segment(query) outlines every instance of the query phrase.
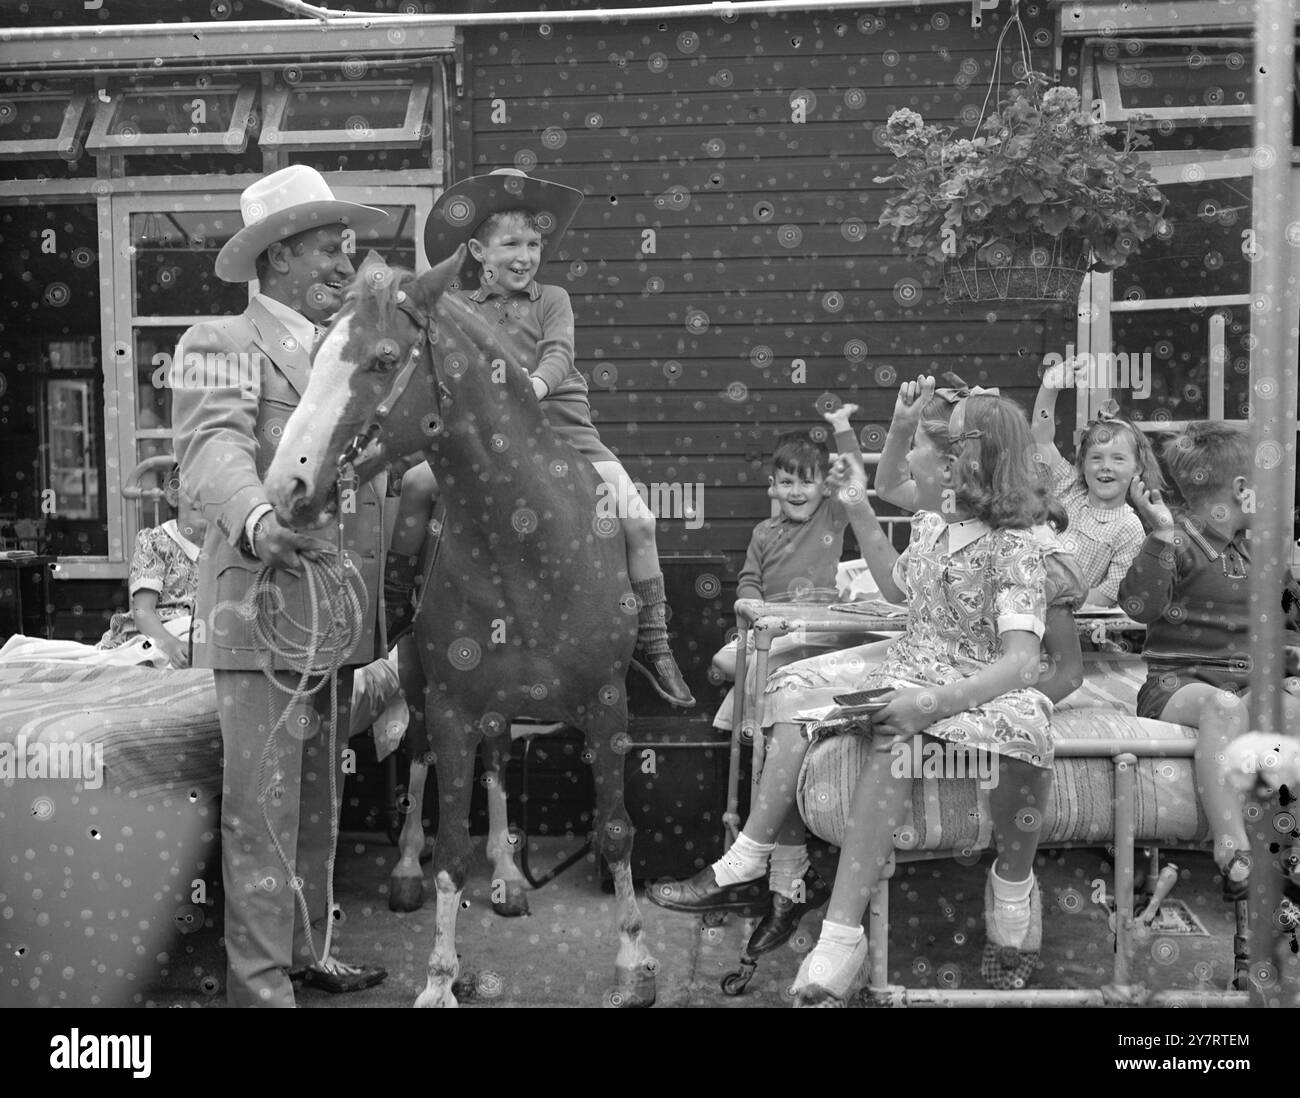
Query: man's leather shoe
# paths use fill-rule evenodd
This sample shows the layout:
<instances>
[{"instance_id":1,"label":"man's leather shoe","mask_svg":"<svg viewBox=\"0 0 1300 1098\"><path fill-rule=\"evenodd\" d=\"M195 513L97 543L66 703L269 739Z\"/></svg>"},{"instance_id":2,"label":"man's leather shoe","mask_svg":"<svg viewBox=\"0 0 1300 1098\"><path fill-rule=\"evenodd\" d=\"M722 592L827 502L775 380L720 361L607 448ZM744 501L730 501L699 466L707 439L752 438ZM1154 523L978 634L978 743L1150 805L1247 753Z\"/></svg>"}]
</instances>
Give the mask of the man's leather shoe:
<instances>
[{"instance_id":1,"label":"man's leather shoe","mask_svg":"<svg viewBox=\"0 0 1300 1098\"><path fill-rule=\"evenodd\" d=\"M776 891L771 891L771 906L750 937L745 953L752 958L774 950L788 941L793 934L803 916L828 902L832 888L810 867L804 877L805 897L803 902L797 902Z\"/></svg>"},{"instance_id":2,"label":"man's leather shoe","mask_svg":"<svg viewBox=\"0 0 1300 1098\"><path fill-rule=\"evenodd\" d=\"M684 708L694 707L696 702L683 678L674 657L670 654L653 658L645 656L633 660L631 666L644 676L658 694L672 705Z\"/></svg>"},{"instance_id":3,"label":"man's leather shoe","mask_svg":"<svg viewBox=\"0 0 1300 1098\"><path fill-rule=\"evenodd\" d=\"M373 966L353 965L331 960L329 969L315 965L290 973L291 981L336 994L364 990L377 985L386 979L387 973L385 969Z\"/></svg>"},{"instance_id":4,"label":"man's leather shoe","mask_svg":"<svg viewBox=\"0 0 1300 1098\"><path fill-rule=\"evenodd\" d=\"M750 917L762 914L768 908L770 893L764 878L729 886L718 885L712 866L707 866L690 879L682 881L658 881L647 890L647 896L653 903L668 910L692 913L723 911L735 913Z\"/></svg>"}]
</instances>

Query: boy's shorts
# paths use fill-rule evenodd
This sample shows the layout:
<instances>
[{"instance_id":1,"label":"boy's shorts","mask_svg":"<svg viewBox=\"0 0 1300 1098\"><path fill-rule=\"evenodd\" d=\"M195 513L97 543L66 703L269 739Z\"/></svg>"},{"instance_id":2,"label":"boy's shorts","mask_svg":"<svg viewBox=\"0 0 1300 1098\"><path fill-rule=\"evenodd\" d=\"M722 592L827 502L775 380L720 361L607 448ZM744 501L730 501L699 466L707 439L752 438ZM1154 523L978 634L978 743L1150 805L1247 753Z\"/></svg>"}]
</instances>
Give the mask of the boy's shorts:
<instances>
[{"instance_id":1,"label":"boy's shorts","mask_svg":"<svg viewBox=\"0 0 1300 1098\"><path fill-rule=\"evenodd\" d=\"M1136 704L1136 716L1158 720L1173 695L1184 686L1195 683L1207 684L1221 690L1226 690L1240 694L1249 688L1249 678L1228 669L1190 665L1181 667L1148 668L1148 676L1139 691Z\"/></svg>"},{"instance_id":2,"label":"boy's shorts","mask_svg":"<svg viewBox=\"0 0 1300 1098\"><path fill-rule=\"evenodd\" d=\"M572 398L562 397L543 399L540 405L547 421L557 435L593 463L602 462L619 462L618 457L605 446L592 422L589 402L581 397Z\"/></svg>"}]
</instances>

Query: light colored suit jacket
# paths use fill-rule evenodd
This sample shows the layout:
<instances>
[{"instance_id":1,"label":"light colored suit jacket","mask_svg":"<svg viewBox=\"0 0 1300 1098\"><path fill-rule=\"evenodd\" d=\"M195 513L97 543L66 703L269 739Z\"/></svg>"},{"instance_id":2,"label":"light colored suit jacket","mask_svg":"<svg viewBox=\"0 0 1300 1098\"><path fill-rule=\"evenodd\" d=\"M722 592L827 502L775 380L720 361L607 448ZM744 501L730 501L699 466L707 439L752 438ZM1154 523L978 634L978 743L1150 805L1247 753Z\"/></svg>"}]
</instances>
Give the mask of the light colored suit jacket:
<instances>
[{"instance_id":1,"label":"light colored suit jacket","mask_svg":"<svg viewBox=\"0 0 1300 1098\"><path fill-rule=\"evenodd\" d=\"M254 508L269 501L262 480L273 458L284 427L307 386L311 354L265 306L254 300L242 315L199 322L183 335L179 349L184 354L173 373L173 435L183 491L200 505L209 525L199 562L199 583L195 609L194 666L226 670L261 670L264 658L257 648L251 616L250 592L263 563L245 550L245 523ZM337 521L310 533L336 544L358 569L368 594L360 640L347 665L367 664L376 657L375 630L383 561L383 507L385 473L358 487L354 508L344 508ZM311 623L305 581L277 571L281 597L274 627L295 647L307 644L306 629L296 629L291 622ZM280 657L269 665L278 670L291 669Z\"/></svg>"}]
</instances>

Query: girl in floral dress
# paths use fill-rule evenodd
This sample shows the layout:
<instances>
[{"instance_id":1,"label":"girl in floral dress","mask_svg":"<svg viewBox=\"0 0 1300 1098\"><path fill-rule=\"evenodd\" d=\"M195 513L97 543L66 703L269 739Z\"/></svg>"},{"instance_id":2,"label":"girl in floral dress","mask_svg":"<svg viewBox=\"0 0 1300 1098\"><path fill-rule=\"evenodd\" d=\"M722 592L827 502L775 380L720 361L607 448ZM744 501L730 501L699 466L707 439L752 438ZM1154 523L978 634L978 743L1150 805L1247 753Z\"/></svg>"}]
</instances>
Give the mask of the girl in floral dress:
<instances>
[{"instance_id":1,"label":"girl in floral dress","mask_svg":"<svg viewBox=\"0 0 1300 1098\"><path fill-rule=\"evenodd\" d=\"M1036 966L1041 939L1041 899L1032 873L1041 811L1050 788L1053 756L1049 727L1052 704L1037 688L1046 610L1044 544L1030 529L1047 517L1047 492L1034 462L1028 421L1014 401L982 394L955 401L933 396L923 408L906 463L917 492L911 546L899 557L867 502L864 470L854 462L841 498L883 598L909 604L908 631L890 646L882 662L866 664L857 652L838 652L793 664L769 678L767 714L774 728L754 807L739 838L723 858L688 881L654 885L650 899L680 911L717 908L762 875L775 833L793 800L807 744L795 715L831 704L835 695L858 690L889 689L886 708L845 732L872 736L877 743L857 781L828 912L818 943L805 959L796 978L797 1006L847 1002L868 951L862 924L869 896L893 850L893 830L902 823L912 779L893 776L891 745L919 733L970 750L996 755L998 780L989 797L999 854L986 886L984 975L997 986L1015 986Z\"/></svg>"}]
</instances>

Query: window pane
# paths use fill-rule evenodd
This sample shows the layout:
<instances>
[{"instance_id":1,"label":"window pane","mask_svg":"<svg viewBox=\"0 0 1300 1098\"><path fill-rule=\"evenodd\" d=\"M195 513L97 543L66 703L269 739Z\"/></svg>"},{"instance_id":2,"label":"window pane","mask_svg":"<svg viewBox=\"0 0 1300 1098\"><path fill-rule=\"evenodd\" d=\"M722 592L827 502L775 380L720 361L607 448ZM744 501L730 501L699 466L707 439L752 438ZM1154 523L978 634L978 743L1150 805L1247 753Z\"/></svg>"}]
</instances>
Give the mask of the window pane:
<instances>
[{"instance_id":1,"label":"window pane","mask_svg":"<svg viewBox=\"0 0 1300 1098\"><path fill-rule=\"evenodd\" d=\"M213 271L217 252L243 224L238 211L159 211L131 214L132 261L135 316L174 316L227 315L242 312L247 303L247 287L220 280Z\"/></svg>"},{"instance_id":2,"label":"window pane","mask_svg":"<svg viewBox=\"0 0 1300 1098\"><path fill-rule=\"evenodd\" d=\"M52 141L60 137L71 92L70 86L44 92L13 93L6 87L0 86L0 141Z\"/></svg>"},{"instance_id":3,"label":"window pane","mask_svg":"<svg viewBox=\"0 0 1300 1098\"><path fill-rule=\"evenodd\" d=\"M397 129L404 125L411 93L410 85L389 84L377 86L371 84L359 85L348 82L303 84L289 91L281 131L314 131L333 130L344 131L358 140L364 140L370 131L385 129Z\"/></svg>"},{"instance_id":4,"label":"window pane","mask_svg":"<svg viewBox=\"0 0 1300 1098\"><path fill-rule=\"evenodd\" d=\"M187 328L180 327L137 329L135 336L135 360L137 375L136 424L139 431L171 428L171 388L167 383L174 354L179 338Z\"/></svg>"},{"instance_id":5,"label":"window pane","mask_svg":"<svg viewBox=\"0 0 1300 1098\"><path fill-rule=\"evenodd\" d=\"M1165 217L1171 230L1165 238L1153 237L1143 244L1141 252L1113 275L1115 299L1147 299L1242 294L1250 291L1250 261L1242 250L1251 240L1245 234L1252 228L1252 182L1249 177L1160 185L1169 202Z\"/></svg>"},{"instance_id":6,"label":"window pane","mask_svg":"<svg viewBox=\"0 0 1300 1098\"><path fill-rule=\"evenodd\" d=\"M1208 419L1212 316L1224 315L1223 350L1224 418L1245 419L1249 388L1249 308L1242 306L1196 312L1186 309L1151 312L1113 312L1112 325L1115 353L1127 355L1130 385L1113 393L1125 415L1137 421L1167 422Z\"/></svg>"},{"instance_id":7,"label":"window pane","mask_svg":"<svg viewBox=\"0 0 1300 1098\"><path fill-rule=\"evenodd\" d=\"M162 494L168 482L169 462L136 478L135 482L145 490L136 504L137 529L158 525L176 517L176 511ZM172 446L170 440L140 440L136 449L138 462L155 457L172 457Z\"/></svg>"},{"instance_id":8,"label":"window pane","mask_svg":"<svg viewBox=\"0 0 1300 1098\"><path fill-rule=\"evenodd\" d=\"M1249 48L1229 50L1195 46L1156 46L1146 43L1141 56L1120 60L1116 66L1122 103L1125 108L1142 110L1250 105L1252 97L1252 73Z\"/></svg>"},{"instance_id":9,"label":"window pane","mask_svg":"<svg viewBox=\"0 0 1300 1098\"><path fill-rule=\"evenodd\" d=\"M95 204L47 204L40 207L28 204L0 206L0 404L0 519L23 519L43 523L53 550L62 556L108 554L105 493L105 441L98 225Z\"/></svg>"},{"instance_id":10,"label":"window pane","mask_svg":"<svg viewBox=\"0 0 1300 1098\"><path fill-rule=\"evenodd\" d=\"M186 86L154 87L143 89L128 89L117 93L113 103L99 108L110 112L106 130L108 137L119 139L113 145L151 144L150 135L167 135L184 138L206 135L222 138L232 128L240 85L227 83L201 85L192 82ZM233 130L241 136L247 120L241 117ZM236 145L243 146L242 135Z\"/></svg>"}]
</instances>

